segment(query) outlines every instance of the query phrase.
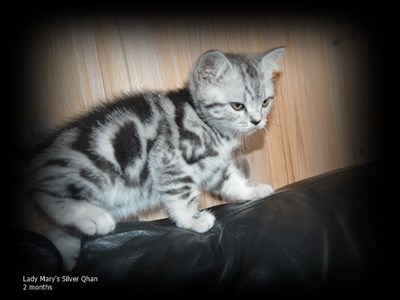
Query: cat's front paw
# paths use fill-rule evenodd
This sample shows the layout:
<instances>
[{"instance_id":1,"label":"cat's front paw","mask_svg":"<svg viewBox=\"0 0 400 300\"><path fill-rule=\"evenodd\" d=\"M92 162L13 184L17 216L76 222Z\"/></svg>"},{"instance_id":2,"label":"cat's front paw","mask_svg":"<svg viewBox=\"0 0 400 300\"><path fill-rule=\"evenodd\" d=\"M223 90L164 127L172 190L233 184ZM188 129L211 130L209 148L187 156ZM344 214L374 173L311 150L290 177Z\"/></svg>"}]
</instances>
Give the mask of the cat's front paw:
<instances>
[{"instance_id":1,"label":"cat's front paw","mask_svg":"<svg viewBox=\"0 0 400 300\"><path fill-rule=\"evenodd\" d=\"M206 211L202 211L197 215L193 218L193 222L191 228L189 228L197 232L202 233L209 231L213 226L215 221L215 216L210 213Z\"/></svg>"},{"instance_id":2,"label":"cat's front paw","mask_svg":"<svg viewBox=\"0 0 400 300\"><path fill-rule=\"evenodd\" d=\"M273 187L267 184L260 184L258 185L253 187L253 190L251 200L258 200L266 197L269 196L274 193L274 191Z\"/></svg>"},{"instance_id":3,"label":"cat's front paw","mask_svg":"<svg viewBox=\"0 0 400 300\"><path fill-rule=\"evenodd\" d=\"M206 211L196 213L192 218L184 220L184 222L176 222L177 226L183 228L188 229L201 233L207 232L209 230L213 227L215 220L215 216L210 213Z\"/></svg>"},{"instance_id":4,"label":"cat's front paw","mask_svg":"<svg viewBox=\"0 0 400 300\"><path fill-rule=\"evenodd\" d=\"M67 232L57 227L50 227L48 231L45 234L53 243L62 255L63 267L66 271L71 271L75 265L80 253L81 245L81 241L80 237L68 234Z\"/></svg>"},{"instance_id":5,"label":"cat's front paw","mask_svg":"<svg viewBox=\"0 0 400 300\"><path fill-rule=\"evenodd\" d=\"M87 235L103 234L107 234L115 229L116 224L112 216L106 211L100 208L93 207L87 211L81 211L82 216L80 216L79 220L76 225L79 230L83 233Z\"/></svg>"}]
</instances>

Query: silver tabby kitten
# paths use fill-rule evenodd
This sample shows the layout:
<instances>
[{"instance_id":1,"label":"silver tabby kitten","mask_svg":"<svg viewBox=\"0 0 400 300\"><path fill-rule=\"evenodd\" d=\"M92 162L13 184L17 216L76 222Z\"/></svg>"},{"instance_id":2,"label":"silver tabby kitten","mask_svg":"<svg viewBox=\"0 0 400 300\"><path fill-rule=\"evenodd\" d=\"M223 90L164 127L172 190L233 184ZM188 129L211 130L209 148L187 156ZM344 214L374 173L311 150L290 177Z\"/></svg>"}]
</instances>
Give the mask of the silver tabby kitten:
<instances>
[{"instance_id":1,"label":"silver tabby kitten","mask_svg":"<svg viewBox=\"0 0 400 300\"><path fill-rule=\"evenodd\" d=\"M273 76L277 68L277 62L285 49L278 48L263 54L239 55L224 54L218 51L209 51L200 57L189 77L188 84L182 89L168 92L137 94L99 107L71 122L54 134L52 138L34 158L30 167L30 188L36 203L58 226L48 234L63 256L65 268L69 269L73 267L80 248L80 234L91 235L109 233L114 229L118 220L133 215L162 204L170 217L179 227L193 230L200 233L206 232L213 226L215 218L209 211L198 211L198 203L203 189L237 202L260 199L273 193L273 188L266 184L252 186L247 177L239 170L232 154L239 146L242 135L249 135L264 127L274 99L274 87Z\"/></svg>"}]
</instances>

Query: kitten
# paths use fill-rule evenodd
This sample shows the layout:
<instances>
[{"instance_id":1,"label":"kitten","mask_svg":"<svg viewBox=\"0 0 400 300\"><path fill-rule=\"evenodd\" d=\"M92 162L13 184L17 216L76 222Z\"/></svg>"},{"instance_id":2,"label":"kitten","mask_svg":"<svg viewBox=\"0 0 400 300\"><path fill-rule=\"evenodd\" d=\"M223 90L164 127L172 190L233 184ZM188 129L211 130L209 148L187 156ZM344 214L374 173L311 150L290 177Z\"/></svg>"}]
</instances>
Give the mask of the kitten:
<instances>
[{"instance_id":1,"label":"kitten","mask_svg":"<svg viewBox=\"0 0 400 300\"><path fill-rule=\"evenodd\" d=\"M180 90L132 95L98 107L71 122L54 134L30 164L30 190L36 203L57 225L48 235L62 254L66 269L72 269L80 247L80 234L90 235L110 233L115 227L117 221L128 216L135 215L162 204L171 219L180 227L203 233L211 229L216 219L209 211L198 211L198 203L203 189L228 199L239 202L260 199L273 193L273 188L268 184L251 185L236 163L232 152L240 146L242 136L249 135L264 127L274 99L274 87L273 76L284 48L277 48L262 54L240 55L224 54L218 51L208 51L200 57L189 77L188 83Z\"/></svg>"}]
</instances>

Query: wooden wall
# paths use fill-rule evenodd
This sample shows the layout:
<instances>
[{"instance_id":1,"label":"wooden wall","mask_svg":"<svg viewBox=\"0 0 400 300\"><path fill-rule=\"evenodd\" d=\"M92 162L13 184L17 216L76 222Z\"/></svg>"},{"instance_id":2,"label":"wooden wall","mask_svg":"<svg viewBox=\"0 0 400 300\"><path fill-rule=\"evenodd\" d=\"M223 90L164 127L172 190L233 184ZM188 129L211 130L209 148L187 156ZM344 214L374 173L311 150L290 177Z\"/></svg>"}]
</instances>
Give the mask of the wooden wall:
<instances>
[{"instance_id":1,"label":"wooden wall","mask_svg":"<svg viewBox=\"0 0 400 300\"><path fill-rule=\"evenodd\" d=\"M57 126L76 114L87 110L98 103L122 94L149 89L172 89L182 86L193 64L202 53L210 49L240 53L265 51L270 48L285 45L287 50L281 62L281 72L276 79L277 95L268 128L246 140L243 152L252 162L252 182L267 182L278 188L292 182L341 167L367 162L374 159L374 151L372 142L368 135L368 126L371 116L365 109L363 99L367 83L364 75L367 68L363 33L352 27L321 20L317 21L275 17L271 19L262 17L219 21L213 19L152 17L134 18L126 16L118 18L76 19L45 26L36 37L30 58L30 81L32 99L26 102L26 128L35 128L42 119L52 126ZM221 203L208 195L204 195L201 207L206 207ZM142 219L160 217L163 213L143 215Z\"/></svg>"}]
</instances>

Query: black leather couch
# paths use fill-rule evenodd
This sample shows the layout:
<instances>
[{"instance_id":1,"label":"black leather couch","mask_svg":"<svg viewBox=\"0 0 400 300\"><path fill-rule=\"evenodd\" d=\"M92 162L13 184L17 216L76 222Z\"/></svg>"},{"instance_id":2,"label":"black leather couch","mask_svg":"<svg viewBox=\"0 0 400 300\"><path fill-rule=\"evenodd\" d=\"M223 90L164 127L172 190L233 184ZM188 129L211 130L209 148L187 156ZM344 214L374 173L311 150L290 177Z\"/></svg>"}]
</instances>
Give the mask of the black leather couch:
<instances>
[{"instance_id":1,"label":"black leather couch","mask_svg":"<svg viewBox=\"0 0 400 300\"><path fill-rule=\"evenodd\" d=\"M136 294L143 291L147 295L161 293L189 293L193 296L219 293L281 295L318 294L367 295L381 291L387 276L386 263L387 254L386 207L376 183L382 173L379 165L367 165L338 170L292 184L280 189L272 196L255 202L221 205L211 209L216 216L216 224L208 233L200 234L175 227L169 220L145 222L119 223L115 231L109 235L86 238L82 243L82 252L75 268L70 274L63 274L60 270L60 255L50 242L43 237L32 233L19 231L14 234L11 243L12 252L17 263L12 269L18 285L22 289L21 276L32 274L40 275L55 274L79 278L77 283L53 283L51 292L88 292L115 293L119 292ZM82 282L81 276L96 280L97 282Z\"/></svg>"}]
</instances>

